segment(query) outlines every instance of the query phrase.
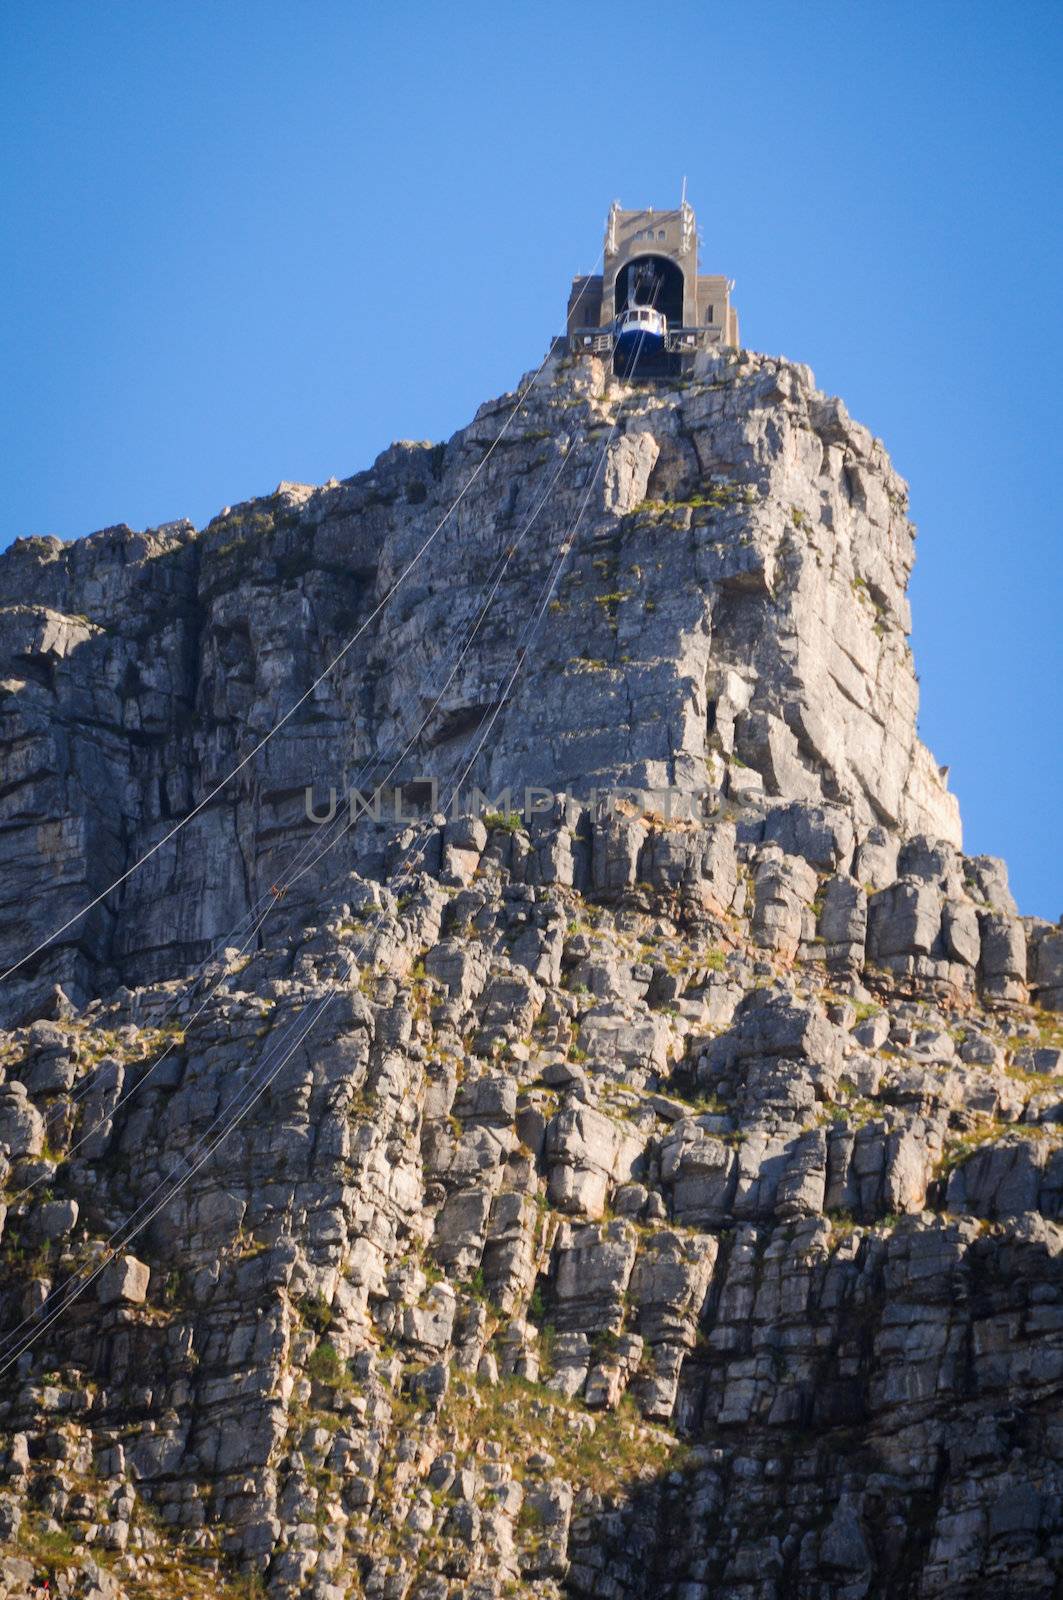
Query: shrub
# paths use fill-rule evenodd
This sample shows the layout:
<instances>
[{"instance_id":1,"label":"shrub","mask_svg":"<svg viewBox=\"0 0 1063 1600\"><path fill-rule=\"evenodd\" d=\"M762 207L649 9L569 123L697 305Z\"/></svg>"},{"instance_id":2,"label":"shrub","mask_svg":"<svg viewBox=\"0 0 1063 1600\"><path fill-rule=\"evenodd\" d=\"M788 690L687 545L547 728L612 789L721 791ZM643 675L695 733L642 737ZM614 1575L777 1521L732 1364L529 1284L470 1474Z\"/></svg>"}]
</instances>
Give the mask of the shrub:
<instances>
[{"instance_id":1,"label":"shrub","mask_svg":"<svg viewBox=\"0 0 1063 1600\"><path fill-rule=\"evenodd\" d=\"M328 1340L322 1340L315 1348L310 1357L307 1366L308 1375L317 1382L332 1386L337 1385L343 1374L343 1364L334 1346Z\"/></svg>"},{"instance_id":2,"label":"shrub","mask_svg":"<svg viewBox=\"0 0 1063 1600\"><path fill-rule=\"evenodd\" d=\"M320 1335L325 1333L331 1324L332 1320L331 1308L322 1295L306 1296L297 1303L298 1309L307 1326Z\"/></svg>"},{"instance_id":3,"label":"shrub","mask_svg":"<svg viewBox=\"0 0 1063 1600\"><path fill-rule=\"evenodd\" d=\"M506 812L491 811L484 814L482 821L487 829L502 829L511 833L519 831L522 826L522 819L519 812L512 811Z\"/></svg>"}]
</instances>

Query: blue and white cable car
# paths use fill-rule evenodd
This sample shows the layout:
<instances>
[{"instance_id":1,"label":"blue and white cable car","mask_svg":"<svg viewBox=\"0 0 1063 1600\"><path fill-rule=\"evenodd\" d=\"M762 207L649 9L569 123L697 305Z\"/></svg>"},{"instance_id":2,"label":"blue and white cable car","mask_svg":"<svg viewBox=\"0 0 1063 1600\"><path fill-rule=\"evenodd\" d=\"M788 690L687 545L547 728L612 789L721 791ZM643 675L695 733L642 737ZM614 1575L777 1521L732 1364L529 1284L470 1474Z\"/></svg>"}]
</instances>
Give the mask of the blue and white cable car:
<instances>
[{"instance_id":1,"label":"blue and white cable car","mask_svg":"<svg viewBox=\"0 0 1063 1600\"><path fill-rule=\"evenodd\" d=\"M635 305L621 311L614 321L615 348L621 354L647 354L659 352L664 346L668 320L663 313L649 306Z\"/></svg>"}]
</instances>

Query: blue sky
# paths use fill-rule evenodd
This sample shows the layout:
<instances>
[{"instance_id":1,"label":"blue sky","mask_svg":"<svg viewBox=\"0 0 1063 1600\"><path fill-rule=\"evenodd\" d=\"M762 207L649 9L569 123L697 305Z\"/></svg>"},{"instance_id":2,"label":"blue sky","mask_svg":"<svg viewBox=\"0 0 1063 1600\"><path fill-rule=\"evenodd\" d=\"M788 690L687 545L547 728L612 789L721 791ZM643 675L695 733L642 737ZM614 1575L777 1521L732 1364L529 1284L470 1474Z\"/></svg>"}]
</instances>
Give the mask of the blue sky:
<instances>
[{"instance_id":1,"label":"blue sky","mask_svg":"<svg viewBox=\"0 0 1063 1600\"><path fill-rule=\"evenodd\" d=\"M357 471L394 437L444 438L541 358L548 336L561 328L569 277L594 265L607 203L674 205L684 173L704 237L703 268L734 276L745 344L802 361L885 441L910 486L920 540L912 591L924 734L962 801L968 851L1006 855L1022 910L1055 918L1063 909L1059 851L1060 390L1058 88L1063 30L1059 6L923 3L580 4L234 3L9 0L0 25L0 127L4 159L0 424L6 446L0 544L27 532L72 538L121 520L140 527L186 515L201 525L224 504L271 490L281 478L316 481Z\"/></svg>"}]
</instances>

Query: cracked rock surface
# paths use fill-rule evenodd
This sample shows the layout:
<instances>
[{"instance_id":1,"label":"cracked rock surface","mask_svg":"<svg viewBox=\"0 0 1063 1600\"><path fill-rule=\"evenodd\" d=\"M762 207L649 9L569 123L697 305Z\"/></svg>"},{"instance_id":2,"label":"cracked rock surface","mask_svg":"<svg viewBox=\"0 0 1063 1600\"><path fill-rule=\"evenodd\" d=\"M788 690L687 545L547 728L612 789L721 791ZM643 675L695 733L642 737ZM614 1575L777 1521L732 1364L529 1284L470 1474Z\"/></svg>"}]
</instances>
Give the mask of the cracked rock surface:
<instances>
[{"instance_id":1,"label":"cracked rock surface","mask_svg":"<svg viewBox=\"0 0 1063 1600\"><path fill-rule=\"evenodd\" d=\"M167 834L304 693L308 698L251 763L116 892L0 987L0 1598L28 1596L45 1574L59 1595L363 1600L791 1600L1057 1596L1063 1548L1063 932L1017 911L1002 862L963 856L957 806L917 732L905 589L914 551L905 490L882 448L802 367L746 353L707 361L677 386L621 386L596 364L551 363L424 558L390 591L507 420L514 396L490 403L448 445L396 444L355 479L230 507L210 525L20 541L0 557L1 955L5 964L42 940ZM492 803L433 812L494 717L468 778ZM387 780L385 804L348 827L342 796ZM413 822L390 804L398 780L440 790ZM515 648L542 598L542 619L507 697ZM332 828L306 819L307 786L323 816L341 796ZM484 626L467 637L505 560Z\"/></svg>"}]
</instances>

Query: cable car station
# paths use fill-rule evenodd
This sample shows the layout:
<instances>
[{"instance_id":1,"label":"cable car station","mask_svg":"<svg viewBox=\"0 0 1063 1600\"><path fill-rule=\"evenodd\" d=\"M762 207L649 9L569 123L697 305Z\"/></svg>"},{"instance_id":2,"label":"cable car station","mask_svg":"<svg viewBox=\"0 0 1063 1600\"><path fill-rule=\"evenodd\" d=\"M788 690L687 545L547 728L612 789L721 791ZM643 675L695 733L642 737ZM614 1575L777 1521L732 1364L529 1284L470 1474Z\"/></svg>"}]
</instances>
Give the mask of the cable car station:
<instances>
[{"instance_id":1,"label":"cable car station","mask_svg":"<svg viewBox=\"0 0 1063 1600\"><path fill-rule=\"evenodd\" d=\"M699 275L698 236L694 211L684 198L678 210L623 210L615 200L607 217L602 274L574 277L568 307L567 332L570 352L613 357L615 371L625 376L642 378L672 376L680 373L698 351L739 345L738 315L730 300L734 282L720 275Z\"/></svg>"}]
</instances>

